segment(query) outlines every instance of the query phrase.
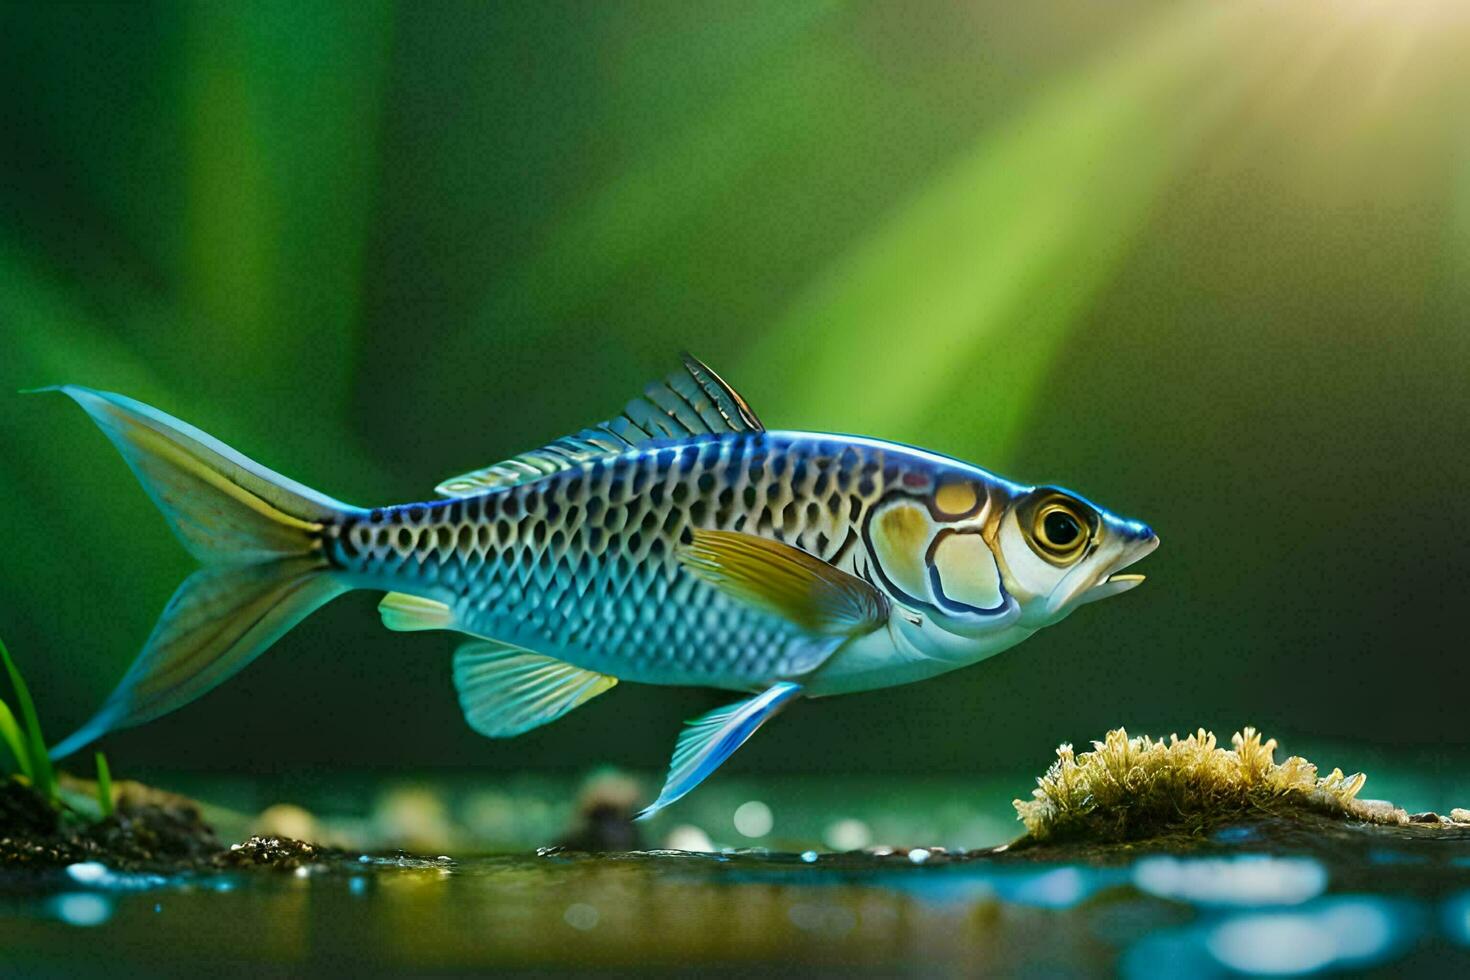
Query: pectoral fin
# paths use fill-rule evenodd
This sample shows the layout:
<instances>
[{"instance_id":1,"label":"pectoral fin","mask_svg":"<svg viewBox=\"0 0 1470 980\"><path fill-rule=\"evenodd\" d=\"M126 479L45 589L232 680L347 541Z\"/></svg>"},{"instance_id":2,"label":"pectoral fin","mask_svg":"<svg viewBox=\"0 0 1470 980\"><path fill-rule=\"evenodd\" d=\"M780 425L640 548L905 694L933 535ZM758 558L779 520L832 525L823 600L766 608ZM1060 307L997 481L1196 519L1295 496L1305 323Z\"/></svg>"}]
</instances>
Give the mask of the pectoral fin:
<instances>
[{"instance_id":1,"label":"pectoral fin","mask_svg":"<svg viewBox=\"0 0 1470 980\"><path fill-rule=\"evenodd\" d=\"M464 644L454 654L453 675L462 710L469 725L479 733L492 738L511 737L551 722L617 684L617 679L497 641L485 640Z\"/></svg>"},{"instance_id":2,"label":"pectoral fin","mask_svg":"<svg viewBox=\"0 0 1470 980\"><path fill-rule=\"evenodd\" d=\"M764 608L814 633L830 635L857 635L878 628L887 618L887 599L872 585L790 545L737 531L693 530L693 541L678 552L680 561L703 580L742 601Z\"/></svg>"},{"instance_id":3,"label":"pectoral fin","mask_svg":"<svg viewBox=\"0 0 1470 980\"><path fill-rule=\"evenodd\" d=\"M779 682L759 695L710 712L688 722L678 739L666 781L657 800L642 811L636 819L646 819L686 795L710 775L766 721L772 717L802 690L801 685L789 682Z\"/></svg>"}]
</instances>

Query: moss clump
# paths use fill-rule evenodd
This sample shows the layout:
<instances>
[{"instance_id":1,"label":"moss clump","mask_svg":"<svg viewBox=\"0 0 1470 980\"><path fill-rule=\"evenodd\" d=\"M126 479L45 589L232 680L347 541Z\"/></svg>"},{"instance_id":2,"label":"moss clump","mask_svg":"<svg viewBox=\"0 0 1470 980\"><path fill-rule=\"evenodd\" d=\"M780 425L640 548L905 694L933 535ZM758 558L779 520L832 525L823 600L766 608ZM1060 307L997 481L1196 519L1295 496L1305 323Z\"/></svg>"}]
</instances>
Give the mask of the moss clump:
<instances>
[{"instance_id":1,"label":"moss clump","mask_svg":"<svg viewBox=\"0 0 1470 980\"><path fill-rule=\"evenodd\" d=\"M1111 842L1142 839L1168 833L1195 833L1255 813L1280 814L1296 808L1380 824L1405 824L1409 819L1405 812L1390 805L1356 798L1366 779L1362 772L1346 777L1338 768L1319 778L1315 764L1294 755L1278 765L1273 759L1277 741L1263 739L1249 726L1232 737L1233 749L1219 748L1214 734L1201 729L1184 740L1172 734L1167 741L1129 736L1124 728L1112 731L1090 751L1076 756L1068 743L1057 748L1058 759L1038 782L1031 801L1016 800L1013 804L1033 841L1068 839Z\"/></svg>"}]
</instances>

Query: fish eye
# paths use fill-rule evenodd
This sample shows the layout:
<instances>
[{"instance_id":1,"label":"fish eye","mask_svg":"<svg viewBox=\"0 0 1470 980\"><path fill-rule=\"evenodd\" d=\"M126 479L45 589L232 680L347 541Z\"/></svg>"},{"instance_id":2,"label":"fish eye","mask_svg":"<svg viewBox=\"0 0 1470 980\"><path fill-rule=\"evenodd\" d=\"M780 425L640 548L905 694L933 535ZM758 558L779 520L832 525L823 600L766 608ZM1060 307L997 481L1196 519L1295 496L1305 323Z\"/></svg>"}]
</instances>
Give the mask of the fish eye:
<instances>
[{"instance_id":1,"label":"fish eye","mask_svg":"<svg viewBox=\"0 0 1470 980\"><path fill-rule=\"evenodd\" d=\"M1073 515L1058 508L1046 514L1042 523L1042 538L1047 544L1060 549L1066 549L1073 545L1082 532L1080 525Z\"/></svg>"},{"instance_id":2,"label":"fish eye","mask_svg":"<svg viewBox=\"0 0 1470 980\"><path fill-rule=\"evenodd\" d=\"M1053 563L1069 563L1081 555L1090 537L1090 521L1077 507L1064 497L1052 496L1035 509L1031 517L1028 536L1036 550Z\"/></svg>"}]
</instances>

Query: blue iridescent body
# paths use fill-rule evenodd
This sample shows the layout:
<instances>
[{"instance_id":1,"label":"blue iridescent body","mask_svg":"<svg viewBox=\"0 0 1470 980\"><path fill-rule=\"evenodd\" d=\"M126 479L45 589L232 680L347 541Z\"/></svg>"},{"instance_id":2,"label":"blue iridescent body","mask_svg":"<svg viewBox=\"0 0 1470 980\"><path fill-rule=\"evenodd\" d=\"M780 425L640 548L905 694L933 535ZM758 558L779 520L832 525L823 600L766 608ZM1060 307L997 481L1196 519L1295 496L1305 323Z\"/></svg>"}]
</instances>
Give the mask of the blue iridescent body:
<instances>
[{"instance_id":1,"label":"blue iridescent body","mask_svg":"<svg viewBox=\"0 0 1470 980\"><path fill-rule=\"evenodd\" d=\"M391 629L448 629L476 637L455 655L454 674L466 718L482 733L501 738L544 724L622 681L760 692L686 728L654 812L691 790L768 718L795 699L903 684L975 662L1013 645L1086 602L1125 591L1143 579L1119 571L1157 546L1152 531L1057 488L1021 486L968 464L910 447L859 437L765 430L741 397L707 368L689 358L685 371L649 388L612 420L438 486L445 499L372 509L347 506L278 476L174 418L121 396L65 387L108 433L204 568L181 586L134 667L94 720L57 749L64 754L106 731L172 710L228 677L313 609L349 588L384 590L383 619Z\"/></svg>"}]
</instances>

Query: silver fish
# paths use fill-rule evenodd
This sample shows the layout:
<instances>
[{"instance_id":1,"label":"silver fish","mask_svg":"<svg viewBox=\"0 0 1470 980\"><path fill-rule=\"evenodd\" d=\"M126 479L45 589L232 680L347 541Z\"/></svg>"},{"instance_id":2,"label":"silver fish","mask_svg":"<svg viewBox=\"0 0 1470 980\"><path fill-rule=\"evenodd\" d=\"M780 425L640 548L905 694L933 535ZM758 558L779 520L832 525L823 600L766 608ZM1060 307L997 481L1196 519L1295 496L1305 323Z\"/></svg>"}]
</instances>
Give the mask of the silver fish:
<instances>
[{"instance_id":1,"label":"silver fish","mask_svg":"<svg viewBox=\"0 0 1470 980\"><path fill-rule=\"evenodd\" d=\"M438 500L367 509L336 501L258 465L192 426L124 396L73 386L59 388L82 406L118 448L183 543L203 565L177 589L135 662L96 716L52 752L63 757L111 730L150 720L186 704L230 677L315 609L352 588L387 591L379 609L390 630L452 630L473 637L454 654L453 677L468 724L488 737L510 737L554 720L621 681L731 689L752 696L691 721L680 736L663 790L642 816L659 811L692 790L780 709L796 699L895 686L943 673L995 655L1091 601L1128 591L1144 578L1121 571L1157 547L1155 532L1059 488L1018 485L966 463L898 444L860 437L766 430L744 399L705 365L686 355L685 369L649 387L614 418L512 459L442 482Z\"/></svg>"}]
</instances>

